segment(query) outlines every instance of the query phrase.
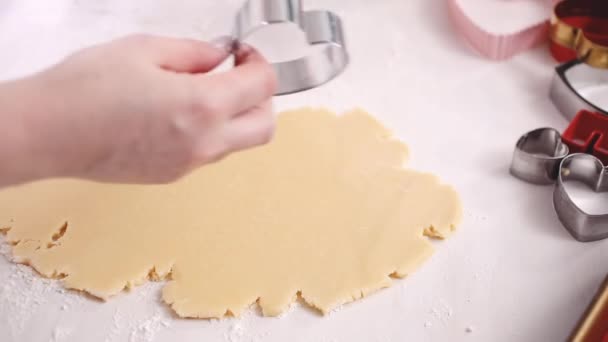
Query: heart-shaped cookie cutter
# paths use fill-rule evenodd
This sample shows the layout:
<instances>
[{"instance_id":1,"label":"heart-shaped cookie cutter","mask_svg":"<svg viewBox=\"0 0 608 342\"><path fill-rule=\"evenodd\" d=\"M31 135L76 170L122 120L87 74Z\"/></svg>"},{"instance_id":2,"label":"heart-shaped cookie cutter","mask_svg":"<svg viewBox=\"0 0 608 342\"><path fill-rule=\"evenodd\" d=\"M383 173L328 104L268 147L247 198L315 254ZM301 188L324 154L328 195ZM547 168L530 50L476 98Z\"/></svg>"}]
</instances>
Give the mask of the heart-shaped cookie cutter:
<instances>
[{"instance_id":1,"label":"heart-shaped cookie cutter","mask_svg":"<svg viewBox=\"0 0 608 342\"><path fill-rule=\"evenodd\" d=\"M583 242L595 241L608 238L608 213L599 215L590 214L581 209L570 196L565 186L567 181L581 181L596 192L608 192L608 168L595 154L601 157L605 163L608 159L605 149L608 144L608 116L583 110L579 112L563 135L553 128L540 128L525 134L519 139L516 145L510 169L512 175L527 182L535 184L555 184L553 199L554 208L561 223L576 240Z\"/></svg>"},{"instance_id":2,"label":"heart-shaped cookie cutter","mask_svg":"<svg viewBox=\"0 0 608 342\"><path fill-rule=\"evenodd\" d=\"M552 128L539 128L523 135L517 142L510 169L511 174L521 179L534 184L553 184L557 177L561 161L569 154L569 149L567 145L562 142L560 133L556 130Z\"/></svg>"},{"instance_id":3,"label":"heart-shaped cookie cutter","mask_svg":"<svg viewBox=\"0 0 608 342\"><path fill-rule=\"evenodd\" d=\"M592 155L583 153L577 153L567 156L562 160L553 197L554 206L559 219L562 223L576 239L583 242L594 241L608 238L608 214L598 215L588 214L579 207L575 203L570 196L564 184L566 181L578 181L582 182L591 188L594 192L608 192L608 168L599 159Z\"/></svg>"},{"instance_id":4,"label":"heart-shaped cookie cutter","mask_svg":"<svg viewBox=\"0 0 608 342\"><path fill-rule=\"evenodd\" d=\"M233 34L233 38L237 43L244 40L255 31L269 25L291 23L295 24L305 33L308 45L321 47L310 54L297 59L272 64L277 75L278 83L278 89L275 95L285 95L310 89L325 84L343 72L349 61L341 20L339 16L326 10L313 10L303 11L301 0L248 0L239 11L237 15Z\"/></svg>"}]
</instances>

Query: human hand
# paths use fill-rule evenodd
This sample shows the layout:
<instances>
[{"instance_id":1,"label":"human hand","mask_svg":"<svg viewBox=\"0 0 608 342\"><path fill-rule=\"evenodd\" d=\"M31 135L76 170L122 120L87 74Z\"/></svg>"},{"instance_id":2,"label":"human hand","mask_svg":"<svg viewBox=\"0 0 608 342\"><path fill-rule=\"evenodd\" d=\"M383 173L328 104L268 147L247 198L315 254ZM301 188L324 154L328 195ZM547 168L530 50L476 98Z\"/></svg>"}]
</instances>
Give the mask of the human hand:
<instances>
[{"instance_id":1,"label":"human hand","mask_svg":"<svg viewBox=\"0 0 608 342\"><path fill-rule=\"evenodd\" d=\"M30 178L56 177L77 177L110 182L161 183L175 180L197 167L217 160L232 152L266 143L272 138L274 123L271 100L276 88L276 79L272 68L259 53L246 45L237 51L234 69L219 73L206 73L221 63L229 54L227 49L216 48L211 44L197 41L137 35L89 48L76 53L54 67L16 83L12 98L24 103L16 107L14 115L22 115L27 144L27 153L35 162L30 165L37 170Z\"/></svg>"}]
</instances>

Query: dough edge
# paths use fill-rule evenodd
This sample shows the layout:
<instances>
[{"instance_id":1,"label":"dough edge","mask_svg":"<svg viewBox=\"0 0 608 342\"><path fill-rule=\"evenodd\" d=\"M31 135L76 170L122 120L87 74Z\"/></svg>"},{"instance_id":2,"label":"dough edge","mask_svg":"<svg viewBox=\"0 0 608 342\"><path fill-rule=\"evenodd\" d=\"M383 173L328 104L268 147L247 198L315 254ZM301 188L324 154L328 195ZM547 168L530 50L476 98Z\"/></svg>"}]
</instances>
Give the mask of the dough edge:
<instances>
[{"instance_id":1,"label":"dough edge","mask_svg":"<svg viewBox=\"0 0 608 342\"><path fill-rule=\"evenodd\" d=\"M302 302L323 314L327 314L341 306L370 295L384 288L392 286L396 279L403 279L412 273L434 254L434 247L428 240L433 239L443 240L456 230L462 221L462 205L459 195L453 187L443 183L436 175L420 172L420 174L432 176L437 186L445 187L458 201L458 211L452 222L446 225L436 227L431 225L422 229L421 236L427 236L428 253L420 256L418 261L409 260L406 265L387 274L381 279L377 279L365 287L335 300L331 303L316 303L313 298L307 298L305 293L297 291L289 301L289 305L279 308L265 307L261 304L265 298L254 298L246 305L240 308L234 308L223 313L196 312L185 307L177 300L168 296L166 291L172 281L172 270L173 264L157 265L151 264L147 270L143 271L125 284L116 287L110 291L78 286L72 283L70 279L70 274L57 269L50 269L31 259L37 250L45 245L54 247L61 240L63 225L59 228L55 234L46 241L26 239L11 239L12 225L0 221L0 234L10 246L12 262L27 265L43 277L60 280L65 288L83 293L105 301L118 294L136 287L150 281L161 281L166 282L162 292L162 299L179 316L185 318L220 318L230 316L238 316L245 310L257 305L261 310L264 316L279 316L291 305L296 301ZM403 145L405 153L404 160L407 155L407 146L402 142L394 138L391 132L372 116L357 108L346 112L342 115L361 113L366 114L372 124L384 130L385 134L384 138L391 141L397 141ZM333 113L325 109L318 109L309 107L281 112L280 116L295 112L310 111L321 111ZM411 170L403 165L403 169Z\"/></svg>"}]
</instances>

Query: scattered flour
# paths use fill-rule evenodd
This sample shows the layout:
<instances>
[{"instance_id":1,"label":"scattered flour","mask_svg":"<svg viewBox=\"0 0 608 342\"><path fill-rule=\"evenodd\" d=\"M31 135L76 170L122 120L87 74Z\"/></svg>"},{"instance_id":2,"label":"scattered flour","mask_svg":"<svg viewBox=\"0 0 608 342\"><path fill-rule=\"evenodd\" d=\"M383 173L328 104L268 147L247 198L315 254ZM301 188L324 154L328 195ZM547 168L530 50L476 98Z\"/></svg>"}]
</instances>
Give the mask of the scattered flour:
<instances>
[{"instance_id":1,"label":"scattered flour","mask_svg":"<svg viewBox=\"0 0 608 342\"><path fill-rule=\"evenodd\" d=\"M8 335L2 334L10 340L20 340L20 336L24 334L30 320L45 304L49 303L51 298L60 298L59 312L67 312L86 302L86 298L82 294L64 289L58 280L42 278L26 265L12 264L7 265L8 269L0 280L0 317L11 317L8 321ZM161 314L161 307L156 314L141 321L130 319L117 309L114 313L111 326L103 342L112 342L119 341L126 329L132 328L129 338L129 342L152 342L159 331L170 326L170 317ZM160 287L160 283L148 283L139 287L136 296L137 301L148 301ZM59 342L66 341L72 333L72 329L56 326L49 338L51 342ZM0 238L0 257L11 262L10 246Z\"/></svg>"},{"instance_id":2,"label":"scattered flour","mask_svg":"<svg viewBox=\"0 0 608 342\"><path fill-rule=\"evenodd\" d=\"M327 316L329 317L334 314L339 312L344 309L344 305L339 305L337 306L331 310L327 312Z\"/></svg>"},{"instance_id":3,"label":"scattered flour","mask_svg":"<svg viewBox=\"0 0 608 342\"><path fill-rule=\"evenodd\" d=\"M113 316L113 322L111 327L104 341L105 342L111 342L116 341L123 327L122 326L122 322L124 322L124 318L120 310L116 309Z\"/></svg>"},{"instance_id":4,"label":"scattered flour","mask_svg":"<svg viewBox=\"0 0 608 342\"><path fill-rule=\"evenodd\" d=\"M62 303L59 308L63 311L67 311L73 307L84 303L85 299L81 294L64 289L58 280L44 278L36 274L29 266L11 263L7 265L8 269L4 277L0 279L0 317L11 317L7 321L9 330L8 337L20 341L20 336L24 333L30 319L49 302L50 298L61 298ZM0 258L12 261L10 247L0 235ZM63 341L71 331L57 327L52 334L52 341Z\"/></svg>"},{"instance_id":5,"label":"scattered flour","mask_svg":"<svg viewBox=\"0 0 608 342\"><path fill-rule=\"evenodd\" d=\"M223 335L225 342L260 342L265 341L270 334L268 331L254 332L253 326L256 319L260 319L261 315L260 308L254 305L244 312L243 313L240 318L231 318L232 321ZM289 311L298 306L298 304L292 304L288 310ZM211 323L213 326L219 323ZM282 317L280 316L276 318Z\"/></svg>"},{"instance_id":6,"label":"scattered flour","mask_svg":"<svg viewBox=\"0 0 608 342\"><path fill-rule=\"evenodd\" d=\"M11 254L10 250L10 246L5 242L3 237L2 237L0 233L0 255L4 257L8 260L12 259L11 258L10 256Z\"/></svg>"},{"instance_id":7,"label":"scattered flour","mask_svg":"<svg viewBox=\"0 0 608 342\"><path fill-rule=\"evenodd\" d=\"M150 281L143 284L137 287L136 290L135 295L137 300L143 301L147 301L153 298L153 297L156 293L160 293L161 287L161 283L157 282Z\"/></svg>"},{"instance_id":8,"label":"scattered flour","mask_svg":"<svg viewBox=\"0 0 608 342\"><path fill-rule=\"evenodd\" d=\"M59 327L56 327L53 332L51 340L51 342L59 342L66 341L73 331L70 329L63 328Z\"/></svg>"},{"instance_id":9,"label":"scattered flour","mask_svg":"<svg viewBox=\"0 0 608 342\"><path fill-rule=\"evenodd\" d=\"M295 301L291 303L288 308L275 318L277 318L282 319L288 316L296 310L296 309L301 307L301 304L296 301Z\"/></svg>"},{"instance_id":10,"label":"scattered flour","mask_svg":"<svg viewBox=\"0 0 608 342\"><path fill-rule=\"evenodd\" d=\"M170 325L170 321L163 318L161 313L157 311L157 313L150 317L138 323L132 331L128 342L152 342L156 336L159 331L164 328L168 328Z\"/></svg>"},{"instance_id":11,"label":"scattered flour","mask_svg":"<svg viewBox=\"0 0 608 342\"><path fill-rule=\"evenodd\" d=\"M231 342L238 342L243 341L243 338L245 334L245 331L241 323L237 322L232 325L231 326L228 331L224 333L224 337L226 341Z\"/></svg>"},{"instance_id":12,"label":"scattered flour","mask_svg":"<svg viewBox=\"0 0 608 342\"><path fill-rule=\"evenodd\" d=\"M14 264L9 266L8 278L0 281L0 317L8 317L12 318L8 321L11 336L15 339L22 334L30 318L34 316L41 306L48 301L48 295L54 292L58 292L61 288L57 281L41 278L34 275L32 270L28 266Z\"/></svg>"},{"instance_id":13,"label":"scattered flour","mask_svg":"<svg viewBox=\"0 0 608 342\"><path fill-rule=\"evenodd\" d=\"M429 312L431 319L425 323L425 327L430 327L433 321L441 323L447 325L448 321L452 318L453 314L453 309L443 300L439 300L437 305L434 306Z\"/></svg>"}]
</instances>

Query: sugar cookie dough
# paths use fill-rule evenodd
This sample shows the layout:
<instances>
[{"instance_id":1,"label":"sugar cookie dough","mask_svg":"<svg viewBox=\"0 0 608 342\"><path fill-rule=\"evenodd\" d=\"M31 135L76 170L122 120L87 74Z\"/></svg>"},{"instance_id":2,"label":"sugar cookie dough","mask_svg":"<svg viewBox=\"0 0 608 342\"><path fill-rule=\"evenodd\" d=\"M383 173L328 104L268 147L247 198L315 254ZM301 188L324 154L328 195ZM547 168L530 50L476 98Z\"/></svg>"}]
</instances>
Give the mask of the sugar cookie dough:
<instances>
[{"instance_id":1,"label":"sugar cookie dough","mask_svg":"<svg viewBox=\"0 0 608 342\"><path fill-rule=\"evenodd\" d=\"M179 316L206 318L240 314L257 300L265 316L278 315L299 295L308 303L323 312L392 284L391 276L402 277L412 272L432 254L433 248L427 236L446 237L460 221L461 206L457 193L432 175L401 168L407 153L406 145L391 138L389 133L366 112L355 111L339 116L324 110L304 109L281 113L275 138L269 145L232 155L220 162L200 169L174 184L153 186L113 185L76 180L49 180L7 189L0 192L0 225L13 249L14 260L29 264L44 276L61 278L67 288L82 290L103 299L149 280L168 279L161 296Z\"/></svg>"}]
</instances>

